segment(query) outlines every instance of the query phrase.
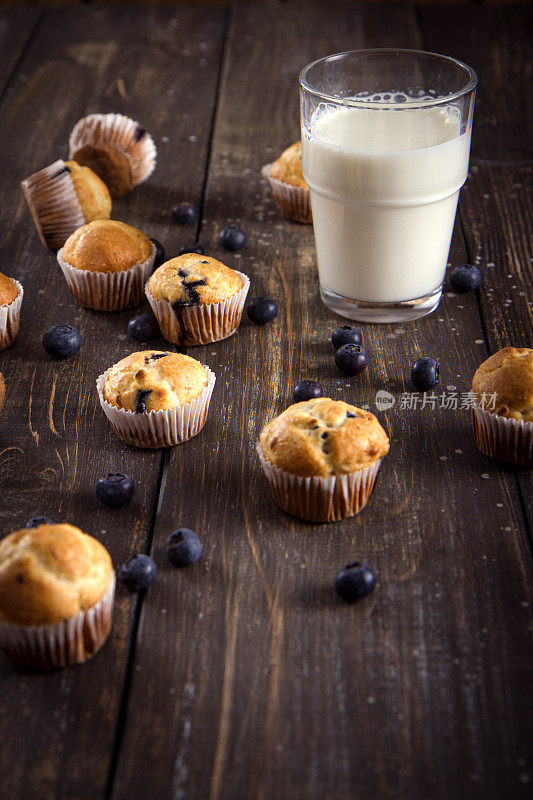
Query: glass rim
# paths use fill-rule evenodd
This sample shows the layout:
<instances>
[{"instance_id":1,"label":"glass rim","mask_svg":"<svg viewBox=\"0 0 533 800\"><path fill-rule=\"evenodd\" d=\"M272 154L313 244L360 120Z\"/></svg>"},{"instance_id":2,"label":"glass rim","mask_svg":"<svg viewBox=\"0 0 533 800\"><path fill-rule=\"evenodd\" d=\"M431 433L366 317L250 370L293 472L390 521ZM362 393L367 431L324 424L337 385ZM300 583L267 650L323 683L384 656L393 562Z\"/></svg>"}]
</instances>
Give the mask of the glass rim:
<instances>
[{"instance_id":1,"label":"glass rim","mask_svg":"<svg viewBox=\"0 0 533 800\"><path fill-rule=\"evenodd\" d=\"M321 99L342 106L355 108L376 109L382 110L384 107L397 109L412 108L424 108L449 102L460 98L475 90L478 82L477 74L469 65L455 58L430 51L400 48L372 48L368 49L351 50L335 53L315 60L306 65L299 73L300 88ZM421 100L417 98L400 103L366 100L357 100L349 98L340 98L314 88L307 82L307 74L316 65L330 61L334 61L350 55L372 55L375 54L429 56L450 63L466 71L469 80L461 89L444 96L440 96L430 100Z\"/></svg>"}]
</instances>

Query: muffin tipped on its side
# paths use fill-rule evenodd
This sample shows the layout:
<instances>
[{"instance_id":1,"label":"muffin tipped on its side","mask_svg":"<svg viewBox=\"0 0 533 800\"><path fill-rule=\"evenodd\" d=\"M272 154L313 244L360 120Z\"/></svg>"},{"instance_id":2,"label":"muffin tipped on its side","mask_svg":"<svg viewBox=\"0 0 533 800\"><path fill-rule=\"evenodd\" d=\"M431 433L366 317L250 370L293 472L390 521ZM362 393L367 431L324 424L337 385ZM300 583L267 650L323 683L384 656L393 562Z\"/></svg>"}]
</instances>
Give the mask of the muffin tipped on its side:
<instances>
[{"instance_id":1,"label":"muffin tipped on its side","mask_svg":"<svg viewBox=\"0 0 533 800\"><path fill-rule=\"evenodd\" d=\"M19 282L1 273L0 274L0 351L8 348L15 340L19 330L20 312L23 296L23 287Z\"/></svg>"}]
</instances>

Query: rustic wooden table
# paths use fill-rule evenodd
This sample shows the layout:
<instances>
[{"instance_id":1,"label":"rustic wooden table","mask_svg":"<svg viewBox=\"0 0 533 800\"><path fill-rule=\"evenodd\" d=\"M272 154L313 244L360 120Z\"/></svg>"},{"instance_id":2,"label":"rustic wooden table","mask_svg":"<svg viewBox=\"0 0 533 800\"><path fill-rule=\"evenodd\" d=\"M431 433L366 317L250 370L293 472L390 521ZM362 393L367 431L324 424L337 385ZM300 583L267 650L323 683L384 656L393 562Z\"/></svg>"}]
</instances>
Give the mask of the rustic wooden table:
<instances>
[{"instance_id":1,"label":"rustic wooden table","mask_svg":"<svg viewBox=\"0 0 533 800\"><path fill-rule=\"evenodd\" d=\"M505 344L531 345L528 294L531 273L528 123L527 83L531 64L531 6L423 5L297 1L276 4L238 3L230 7L84 4L63 8L4 7L0 12L1 270L23 281L25 291L20 334L14 346L0 355L9 395L0 422L1 535L22 526L34 513L72 522L104 542L118 567L133 552L150 552L159 567L156 582L140 597L119 588L112 637L92 663L60 672L29 674L0 657L0 796L13 798L87 800L152 798L310 800L393 797L414 800L531 797L531 542L528 538L532 474L485 458L475 449L468 410L394 408L380 416L393 442L372 502L360 516L332 526L309 525L283 514L270 500L255 456L253 443L264 421L287 407L295 384L304 377L320 378L327 395L374 408L375 390L409 391L409 365L422 354L439 358L442 388L466 393L476 366ZM436 313L405 325L363 326L372 363L362 377L347 379L335 369L329 337L340 321L319 302L312 229L280 219L259 170L298 136L297 74L302 66L322 54L367 46L399 46L449 52L474 66L480 78L469 180L462 193L450 263L478 262L484 282L476 296L446 293ZM136 347L125 332L130 313L101 313L82 310L73 302L53 255L41 246L19 188L20 179L67 153L68 134L79 117L94 112L123 111L144 123L158 143L158 167L151 180L114 204L114 215L163 241L169 256L199 236L208 253L251 275L251 294L276 297L281 311L275 322L261 329L244 320L236 337L192 351L216 371L218 379L208 424L200 436L167 452L130 449L113 435L98 405L94 377ZM380 576L376 592L357 606L344 605L331 588L338 569L354 558L368 559ZM204 558L191 569L175 570L165 559L165 537L179 525L197 530L204 544ZM62 321L79 327L86 343L77 358L62 363L46 357L40 342L45 329ZM132 475L137 487L132 505L108 511L94 497L95 478L117 468ZM228 256L217 244L217 232L231 221L243 224L249 239L242 252ZM201 208L199 230L172 224L169 208L186 198Z\"/></svg>"}]
</instances>

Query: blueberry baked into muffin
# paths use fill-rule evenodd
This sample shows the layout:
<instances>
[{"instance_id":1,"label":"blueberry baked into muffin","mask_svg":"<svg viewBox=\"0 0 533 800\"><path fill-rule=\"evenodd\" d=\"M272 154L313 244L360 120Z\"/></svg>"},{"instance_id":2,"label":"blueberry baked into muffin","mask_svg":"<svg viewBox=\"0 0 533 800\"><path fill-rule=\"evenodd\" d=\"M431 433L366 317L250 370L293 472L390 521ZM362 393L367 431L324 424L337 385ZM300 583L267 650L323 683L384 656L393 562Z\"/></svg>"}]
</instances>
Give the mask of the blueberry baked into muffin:
<instances>
[{"instance_id":1,"label":"blueberry baked into muffin","mask_svg":"<svg viewBox=\"0 0 533 800\"><path fill-rule=\"evenodd\" d=\"M17 281L1 273L0 274L0 350L6 349L14 342L19 330L20 311L23 295L23 289L21 284Z\"/></svg>"},{"instance_id":2,"label":"blueberry baked into muffin","mask_svg":"<svg viewBox=\"0 0 533 800\"><path fill-rule=\"evenodd\" d=\"M36 527L21 529L6 536L0 543L0 646L12 659L25 666L44 668L62 667L86 661L101 648L111 629L115 581L115 576L110 556L105 547L96 540L70 524L40 524Z\"/></svg>"},{"instance_id":3,"label":"blueberry baked into muffin","mask_svg":"<svg viewBox=\"0 0 533 800\"><path fill-rule=\"evenodd\" d=\"M298 141L285 150L276 161L263 167L262 173L271 187L274 200L283 215L297 222L312 223L312 218L309 188L302 171L302 152L301 141Z\"/></svg>"},{"instance_id":4,"label":"blueberry baked into muffin","mask_svg":"<svg viewBox=\"0 0 533 800\"><path fill-rule=\"evenodd\" d=\"M64 161L60 159L47 167L35 173L23 181L21 185L40 238L44 245L55 251L62 247L67 239L76 229L89 222L99 219L109 219L111 212L111 199L107 186L90 168L81 166L75 161Z\"/></svg>"},{"instance_id":5,"label":"blueberry baked into muffin","mask_svg":"<svg viewBox=\"0 0 533 800\"><path fill-rule=\"evenodd\" d=\"M81 227L71 234L57 255L58 262L67 281L70 291L80 305L97 310L116 310L134 307L142 303L144 284L152 269L156 250L154 245L146 235L136 228L115 220L96 220Z\"/></svg>"},{"instance_id":6,"label":"blueberry baked into muffin","mask_svg":"<svg viewBox=\"0 0 533 800\"><path fill-rule=\"evenodd\" d=\"M153 448L175 445L193 437L201 430L206 421L211 397L215 381L215 375L210 369L188 355L161 351L146 350L134 353L121 360L97 379L97 388L101 405L115 433L125 442L138 447Z\"/></svg>"},{"instance_id":7,"label":"blueberry baked into muffin","mask_svg":"<svg viewBox=\"0 0 533 800\"><path fill-rule=\"evenodd\" d=\"M372 492L382 460L389 450L389 440L384 430L372 413L341 401L335 401L328 398L317 398L292 405L262 429L256 448L274 499L283 509L296 516L313 521L336 521L356 514L365 506Z\"/></svg>"},{"instance_id":8,"label":"blueberry baked into muffin","mask_svg":"<svg viewBox=\"0 0 533 800\"><path fill-rule=\"evenodd\" d=\"M502 460L527 466L533 465L533 348L524 348L506 347L488 358L479 367L473 377L472 387L477 399L477 405L473 410L473 427L477 446L484 454Z\"/></svg>"},{"instance_id":9,"label":"blueberry baked into muffin","mask_svg":"<svg viewBox=\"0 0 533 800\"><path fill-rule=\"evenodd\" d=\"M163 263L153 274L146 287L146 295L157 319L163 336L171 343L186 345L198 345L221 340L233 334L239 326L250 282L246 275L234 270L213 258L195 253L187 253Z\"/></svg>"}]
</instances>

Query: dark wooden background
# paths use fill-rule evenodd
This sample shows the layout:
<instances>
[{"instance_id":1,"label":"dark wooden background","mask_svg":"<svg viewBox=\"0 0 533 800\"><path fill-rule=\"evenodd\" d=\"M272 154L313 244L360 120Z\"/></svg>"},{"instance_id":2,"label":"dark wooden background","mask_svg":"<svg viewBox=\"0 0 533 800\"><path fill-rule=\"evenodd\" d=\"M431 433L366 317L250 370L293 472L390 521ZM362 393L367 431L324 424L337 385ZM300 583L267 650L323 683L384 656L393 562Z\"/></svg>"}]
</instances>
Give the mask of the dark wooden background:
<instances>
[{"instance_id":1,"label":"dark wooden background","mask_svg":"<svg viewBox=\"0 0 533 800\"><path fill-rule=\"evenodd\" d=\"M150 552L159 567L156 581L143 597L118 589L113 633L103 652L85 666L48 674L22 672L0 656L0 797L83 800L155 798L301 800L375 798L511 800L530 796L533 771L531 744L531 474L482 457L474 445L468 411L394 409L379 416L392 437L391 449L369 508L356 518L330 526L309 525L282 514L267 494L252 445L264 421L287 406L295 384L304 377L321 379L327 395L374 408L375 390L409 391L409 365L422 354L440 359L442 386L468 391L474 370L487 355L508 344L531 345L531 151L531 6L425 5L294 1L277 4L242 2L230 6L79 4L67 8L15 7L0 9L1 270L24 282L21 332L14 346L0 355L8 393L0 424L0 536L20 527L35 513L70 521L104 542L118 567L132 552ZM371 363L363 377L347 379L335 369L329 336L339 322L318 300L312 229L279 219L259 170L298 136L297 74L304 64L327 53L366 46L404 46L445 52L469 62L480 74L469 182L463 189L450 262L479 262L485 280L476 296L447 293L433 316L401 325L363 326ZM113 436L98 405L94 382L99 372L136 348L125 332L131 312L108 314L81 310L72 300L53 255L41 247L19 188L21 178L66 154L69 130L87 112L129 113L149 129L158 144L158 168L150 181L114 204L114 215L164 242L169 257L199 236L208 253L251 275L251 296L267 293L279 301L280 315L262 330L245 321L233 339L189 351L214 369L218 378L207 426L198 438L166 452L132 450ZM355 558L369 560L380 577L373 596L352 608L337 600L331 586L338 569ZM136 479L136 496L129 508L108 511L93 497L95 479L110 470L124 470ZM196 529L204 544L204 558L191 569L175 570L165 560L165 539L179 525ZM76 359L58 363L45 356L40 339L50 325L64 322L79 326L86 343ZM243 224L249 240L242 252L228 256L217 244L217 232L231 221ZM199 230L172 224L170 207L184 198L201 207Z\"/></svg>"}]
</instances>

